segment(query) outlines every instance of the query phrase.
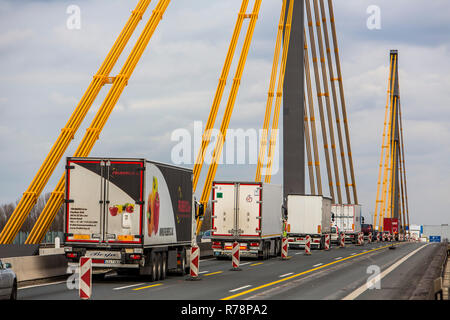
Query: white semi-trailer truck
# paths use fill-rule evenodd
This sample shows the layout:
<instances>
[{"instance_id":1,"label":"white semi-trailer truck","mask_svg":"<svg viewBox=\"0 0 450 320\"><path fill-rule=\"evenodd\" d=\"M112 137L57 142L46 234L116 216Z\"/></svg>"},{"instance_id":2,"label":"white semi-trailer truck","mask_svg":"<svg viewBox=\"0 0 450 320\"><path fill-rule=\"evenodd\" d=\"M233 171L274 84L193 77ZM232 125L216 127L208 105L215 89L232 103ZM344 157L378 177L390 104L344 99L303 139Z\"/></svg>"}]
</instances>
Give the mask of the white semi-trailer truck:
<instances>
[{"instance_id":1,"label":"white semi-trailer truck","mask_svg":"<svg viewBox=\"0 0 450 320\"><path fill-rule=\"evenodd\" d=\"M333 204L331 208L336 225L339 231L345 233L345 241L348 242L356 243L358 238L358 233L361 232L361 205L353 205L347 204L341 205L337 204Z\"/></svg>"},{"instance_id":2,"label":"white semi-trailer truck","mask_svg":"<svg viewBox=\"0 0 450 320\"><path fill-rule=\"evenodd\" d=\"M289 248L301 248L305 246L306 238L308 234L311 238L311 248L323 249L325 244L325 234L331 235L332 228L331 227L331 199L322 196L302 195L288 195L287 200L287 231Z\"/></svg>"},{"instance_id":3,"label":"white semi-trailer truck","mask_svg":"<svg viewBox=\"0 0 450 320\"><path fill-rule=\"evenodd\" d=\"M212 234L211 241L214 254L217 258L231 256L233 243L239 242L241 256L252 256L261 259L267 259L272 255L278 255L281 251L282 213L282 191L281 186L251 182L214 182L212 188Z\"/></svg>"},{"instance_id":4,"label":"white semi-trailer truck","mask_svg":"<svg viewBox=\"0 0 450 320\"><path fill-rule=\"evenodd\" d=\"M187 267L187 252L191 246L195 227L192 185L192 171L181 168L140 159L82 158L68 158L66 167L65 216L65 252L69 266L77 267L80 257L92 257L93 272L103 274L114 269L121 273L132 273L149 276L152 281L164 279L168 271L175 271L183 275Z\"/></svg>"}]
</instances>

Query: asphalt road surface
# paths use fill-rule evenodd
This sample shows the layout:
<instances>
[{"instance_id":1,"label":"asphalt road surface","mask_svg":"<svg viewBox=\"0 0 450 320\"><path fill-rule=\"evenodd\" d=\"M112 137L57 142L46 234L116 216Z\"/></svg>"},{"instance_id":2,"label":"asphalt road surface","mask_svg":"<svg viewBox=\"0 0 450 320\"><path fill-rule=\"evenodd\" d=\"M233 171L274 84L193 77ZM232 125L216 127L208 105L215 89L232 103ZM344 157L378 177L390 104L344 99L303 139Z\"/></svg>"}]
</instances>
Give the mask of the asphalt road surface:
<instances>
[{"instance_id":1,"label":"asphalt road surface","mask_svg":"<svg viewBox=\"0 0 450 320\"><path fill-rule=\"evenodd\" d=\"M374 243L361 246L348 245L344 248L333 247L330 251L312 250L311 256L306 256L302 250L289 250L289 260L282 260L278 257L262 261L254 259L241 260L241 271L231 271L231 260L217 260L213 258L201 260L199 269L201 281L188 281L188 276L182 277L170 274L164 281L152 282L138 277L109 275L103 280L94 280L93 286L92 299L103 300L235 300L255 299L259 300L272 299L278 300L321 299L390 299L408 299L437 249L437 244L408 243L395 243L395 249L389 249L390 243ZM69 288L67 280L20 288L18 294L18 299L37 300L78 300L78 290Z\"/></svg>"}]
</instances>

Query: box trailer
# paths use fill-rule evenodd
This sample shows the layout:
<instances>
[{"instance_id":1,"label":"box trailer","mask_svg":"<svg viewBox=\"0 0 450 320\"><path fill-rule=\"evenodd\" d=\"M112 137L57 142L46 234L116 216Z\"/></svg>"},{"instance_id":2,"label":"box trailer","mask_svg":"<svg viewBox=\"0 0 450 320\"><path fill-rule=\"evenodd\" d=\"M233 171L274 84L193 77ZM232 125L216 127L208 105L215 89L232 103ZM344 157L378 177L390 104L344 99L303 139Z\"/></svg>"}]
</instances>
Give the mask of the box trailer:
<instances>
[{"instance_id":1,"label":"box trailer","mask_svg":"<svg viewBox=\"0 0 450 320\"><path fill-rule=\"evenodd\" d=\"M324 248L325 240L325 234L332 235L331 205L332 199L320 196L300 195L287 195L287 229L289 248L297 248L304 247L307 235L311 236L311 248L316 248L320 249Z\"/></svg>"},{"instance_id":2,"label":"box trailer","mask_svg":"<svg viewBox=\"0 0 450 320\"><path fill-rule=\"evenodd\" d=\"M66 172L65 209L65 252L69 265L76 267L81 256L92 258L93 273L103 273L115 269L120 273L132 272L138 274L151 276L152 280L163 279L168 271L177 271L183 275L187 267L187 252L191 245L195 228L192 185L192 171L186 169L140 159L86 158L67 158Z\"/></svg>"},{"instance_id":3,"label":"box trailer","mask_svg":"<svg viewBox=\"0 0 450 320\"><path fill-rule=\"evenodd\" d=\"M282 213L282 186L251 182L213 182L212 191L212 234L211 239L214 256L219 258L231 255L233 242L239 242L241 256L251 256L266 259L273 255L278 255L281 251Z\"/></svg>"},{"instance_id":4,"label":"box trailer","mask_svg":"<svg viewBox=\"0 0 450 320\"><path fill-rule=\"evenodd\" d=\"M384 232L388 232L393 236L394 240L398 240L399 228L399 223L398 218L384 218L383 221L383 230Z\"/></svg>"},{"instance_id":5,"label":"box trailer","mask_svg":"<svg viewBox=\"0 0 450 320\"><path fill-rule=\"evenodd\" d=\"M346 204L342 205L336 204L331 205L332 219L334 219L339 232L343 232L345 235L345 241L356 243L358 233L361 232L361 205L352 205Z\"/></svg>"}]
</instances>

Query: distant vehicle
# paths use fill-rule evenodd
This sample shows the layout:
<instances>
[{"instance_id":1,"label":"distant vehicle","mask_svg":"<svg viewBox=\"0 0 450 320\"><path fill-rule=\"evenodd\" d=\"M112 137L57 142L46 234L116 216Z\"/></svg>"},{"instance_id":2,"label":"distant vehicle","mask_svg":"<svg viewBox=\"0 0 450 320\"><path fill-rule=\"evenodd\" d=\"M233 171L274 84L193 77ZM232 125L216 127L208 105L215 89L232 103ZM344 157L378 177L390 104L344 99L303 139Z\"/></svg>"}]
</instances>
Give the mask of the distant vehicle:
<instances>
[{"instance_id":1,"label":"distant vehicle","mask_svg":"<svg viewBox=\"0 0 450 320\"><path fill-rule=\"evenodd\" d=\"M7 263L3 264L0 259L0 300L4 299L17 300L17 278L15 272L11 268L11 264Z\"/></svg>"},{"instance_id":2,"label":"distant vehicle","mask_svg":"<svg viewBox=\"0 0 450 320\"><path fill-rule=\"evenodd\" d=\"M345 232L345 241L356 243L357 241L357 236L361 229L362 218L361 213L361 205L351 205L347 204L343 205L337 204L333 204L331 208L332 214L334 214L335 219L335 223L338 227L340 232Z\"/></svg>"},{"instance_id":3,"label":"distant vehicle","mask_svg":"<svg viewBox=\"0 0 450 320\"><path fill-rule=\"evenodd\" d=\"M234 241L239 243L241 257L255 257L266 260L273 256L278 256L281 251L282 227L282 187L263 183L230 181L232 182L213 182L212 191L212 248L215 257L219 259L231 256Z\"/></svg>"},{"instance_id":4,"label":"distant vehicle","mask_svg":"<svg viewBox=\"0 0 450 320\"><path fill-rule=\"evenodd\" d=\"M332 199L320 196L300 195L287 195L288 225L288 236L289 248L305 248L306 236L311 236L311 248L323 249L325 245L325 235L328 234L331 236L331 224L332 218L331 207Z\"/></svg>"},{"instance_id":5,"label":"distant vehicle","mask_svg":"<svg viewBox=\"0 0 450 320\"><path fill-rule=\"evenodd\" d=\"M374 234L373 225L371 224L362 224L361 227L361 232L363 232L364 236L368 238L369 234L372 233L372 239Z\"/></svg>"},{"instance_id":6,"label":"distant vehicle","mask_svg":"<svg viewBox=\"0 0 450 320\"><path fill-rule=\"evenodd\" d=\"M331 234L330 239L331 243L338 243L339 241L339 228L335 225L331 227Z\"/></svg>"}]
</instances>

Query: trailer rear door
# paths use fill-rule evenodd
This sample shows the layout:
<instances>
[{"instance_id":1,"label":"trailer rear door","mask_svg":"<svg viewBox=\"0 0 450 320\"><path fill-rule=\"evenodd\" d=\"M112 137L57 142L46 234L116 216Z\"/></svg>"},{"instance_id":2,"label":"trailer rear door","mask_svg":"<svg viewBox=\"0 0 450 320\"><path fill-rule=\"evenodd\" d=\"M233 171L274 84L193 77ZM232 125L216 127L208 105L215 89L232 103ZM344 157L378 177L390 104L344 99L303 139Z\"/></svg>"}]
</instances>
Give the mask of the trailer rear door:
<instances>
[{"instance_id":1,"label":"trailer rear door","mask_svg":"<svg viewBox=\"0 0 450 320\"><path fill-rule=\"evenodd\" d=\"M256 184L237 184L238 191L237 195L238 201L238 227L242 233L241 236L259 236L261 231L261 210L262 206L261 201L261 196L262 188L261 184L254 183Z\"/></svg>"},{"instance_id":2,"label":"trailer rear door","mask_svg":"<svg viewBox=\"0 0 450 320\"><path fill-rule=\"evenodd\" d=\"M235 183L213 183L212 208L212 230L213 228L212 236L232 236L231 231L235 226L236 205L235 192Z\"/></svg>"},{"instance_id":3,"label":"trailer rear door","mask_svg":"<svg viewBox=\"0 0 450 320\"><path fill-rule=\"evenodd\" d=\"M144 169L144 161L139 160L121 161L113 161L102 159L91 159L69 158L67 162L66 173L66 242L95 243L103 242L114 243L125 243L138 244L142 243L142 226L144 181L143 177Z\"/></svg>"}]
</instances>

